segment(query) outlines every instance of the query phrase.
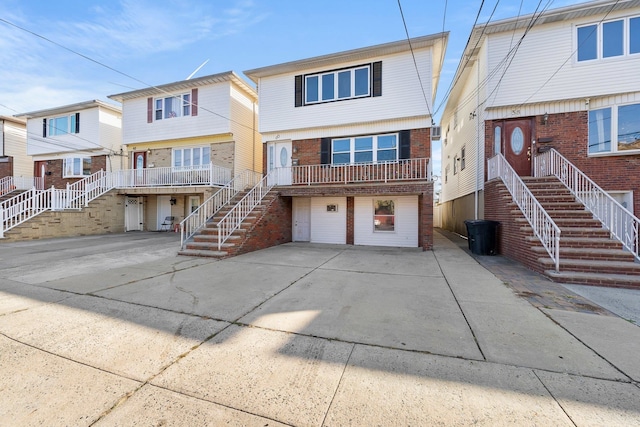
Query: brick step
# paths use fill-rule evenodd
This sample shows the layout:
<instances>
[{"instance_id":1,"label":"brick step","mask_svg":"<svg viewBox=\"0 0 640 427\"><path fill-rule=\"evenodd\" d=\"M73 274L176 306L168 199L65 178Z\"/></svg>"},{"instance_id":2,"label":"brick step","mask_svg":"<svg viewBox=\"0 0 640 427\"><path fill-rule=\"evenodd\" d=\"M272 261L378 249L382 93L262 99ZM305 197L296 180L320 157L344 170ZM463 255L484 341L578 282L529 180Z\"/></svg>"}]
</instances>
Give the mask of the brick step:
<instances>
[{"instance_id":1,"label":"brick step","mask_svg":"<svg viewBox=\"0 0 640 427\"><path fill-rule=\"evenodd\" d=\"M216 225L222 218L222 217L218 219L214 219L206 224L204 228L208 229L212 228L216 229ZM251 223L257 219L259 217L252 213L252 214L248 216L243 220L243 225L245 222L250 223Z\"/></svg>"},{"instance_id":2,"label":"brick step","mask_svg":"<svg viewBox=\"0 0 640 427\"><path fill-rule=\"evenodd\" d=\"M188 256L201 257L222 258L227 256L229 254L225 251L211 251L207 250L187 249L183 249L178 252L178 255Z\"/></svg>"},{"instance_id":3,"label":"brick step","mask_svg":"<svg viewBox=\"0 0 640 427\"><path fill-rule=\"evenodd\" d=\"M538 194L533 193L534 197L543 205L547 203L564 202L576 202L575 197L570 194L558 194L551 192L546 192Z\"/></svg>"},{"instance_id":4,"label":"brick step","mask_svg":"<svg viewBox=\"0 0 640 427\"><path fill-rule=\"evenodd\" d=\"M193 242L217 242L218 237L216 232L215 234L198 234L193 237ZM227 241L235 242L243 239L245 237L240 233L236 233L238 234L233 234L227 238Z\"/></svg>"},{"instance_id":5,"label":"brick step","mask_svg":"<svg viewBox=\"0 0 640 427\"><path fill-rule=\"evenodd\" d=\"M565 228L572 228L581 227L592 228L596 228L601 225L601 221L592 218L553 218L554 222L560 227L561 231Z\"/></svg>"},{"instance_id":6,"label":"brick step","mask_svg":"<svg viewBox=\"0 0 640 427\"><path fill-rule=\"evenodd\" d=\"M618 241L607 237L593 237L589 236L581 237L566 237L561 233L560 247L585 248L592 248L611 249L622 250L623 248L622 244ZM542 246L540 241L536 236L531 236L524 239L528 242L532 244L532 246Z\"/></svg>"},{"instance_id":7,"label":"brick step","mask_svg":"<svg viewBox=\"0 0 640 427\"><path fill-rule=\"evenodd\" d=\"M583 209L581 210L567 210L557 209L555 210L548 210L547 212L555 221L555 218L565 218L588 219L593 219L593 214L589 211Z\"/></svg>"},{"instance_id":8,"label":"brick step","mask_svg":"<svg viewBox=\"0 0 640 427\"><path fill-rule=\"evenodd\" d=\"M560 271L566 271L592 273L631 275L640 275L640 263L619 261L604 261L594 260L572 259L560 258ZM549 257L538 258L538 262L542 265L544 270L550 270L554 268L554 263Z\"/></svg>"},{"instance_id":9,"label":"brick step","mask_svg":"<svg viewBox=\"0 0 640 427\"><path fill-rule=\"evenodd\" d=\"M218 251L218 247L217 242L201 242L191 241L186 243L185 247L188 249L207 250ZM226 242L221 244L221 248L227 249L228 248L232 248L236 246L236 243Z\"/></svg>"},{"instance_id":10,"label":"brick step","mask_svg":"<svg viewBox=\"0 0 640 427\"><path fill-rule=\"evenodd\" d=\"M580 272L563 271L557 272L553 270L547 270L543 273L552 280L559 283L576 284L593 285L609 287L616 287L640 289L640 276L633 275L611 274Z\"/></svg>"},{"instance_id":11,"label":"brick step","mask_svg":"<svg viewBox=\"0 0 640 427\"><path fill-rule=\"evenodd\" d=\"M574 260L586 260L609 261L617 261L633 263L635 258L634 255L627 251L620 249L612 249L588 247L584 248L569 247L560 245L560 253L561 259L566 258ZM543 255L547 253L545 249L541 246L533 246L529 249L534 253L538 255Z\"/></svg>"},{"instance_id":12,"label":"brick step","mask_svg":"<svg viewBox=\"0 0 640 427\"><path fill-rule=\"evenodd\" d=\"M218 229L214 226L210 226L212 227L205 227L198 231L199 236L200 235L208 235L217 236L218 232ZM245 234L246 232L246 228L242 227L246 224L242 223L241 226L232 233L232 236L236 235L241 236Z\"/></svg>"},{"instance_id":13,"label":"brick step","mask_svg":"<svg viewBox=\"0 0 640 427\"><path fill-rule=\"evenodd\" d=\"M577 202L554 202L550 203L542 204L542 205L545 210L549 212L558 211L586 211L585 206Z\"/></svg>"},{"instance_id":14,"label":"brick step","mask_svg":"<svg viewBox=\"0 0 640 427\"><path fill-rule=\"evenodd\" d=\"M599 226L591 227L575 227L567 226L561 227L561 238L570 237L583 237L606 238L610 238L610 232L602 227L600 223Z\"/></svg>"}]
</instances>

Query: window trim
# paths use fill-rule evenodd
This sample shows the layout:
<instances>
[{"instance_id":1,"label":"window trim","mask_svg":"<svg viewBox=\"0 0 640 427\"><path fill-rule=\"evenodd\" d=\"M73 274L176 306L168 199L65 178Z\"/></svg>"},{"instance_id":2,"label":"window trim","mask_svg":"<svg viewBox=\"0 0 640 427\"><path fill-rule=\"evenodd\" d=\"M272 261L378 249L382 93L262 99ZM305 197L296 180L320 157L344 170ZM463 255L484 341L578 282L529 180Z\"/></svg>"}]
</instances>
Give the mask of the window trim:
<instances>
[{"instance_id":1,"label":"window trim","mask_svg":"<svg viewBox=\"0 0 640 427\"><path fill-rule=\"evenodd\" d=\"M591 63L594 61L606 61L619 59L633 56L640 55L640 51L636 52L631 52L631 20L640 18L640 15L629 16L614 18L603 21L593 22L577 25L575 25L573 33L574 37L574 48L575 56L574 63L581 64ZM621 55L604 56L604 26L619 21L623 23L622 36L623 51ZM578 39L578 33L579 29L593 26L596 26L596 57L594 58L579 60L580 46Z\"/></svg>"},{"instance_id":2,"label":"window trim","mask_svg":"<svg viewBox=\"0 0 640 427\"><path fill-rule=\"evenodd\" d=\"M44 125L46 128L46 137L51 137L64 135L69 134L78 134L80 130L79 127L79 113L74 113L70 114L60 115L44 119L46 120ZM59 127L53 125L55 124L56 120L66 118L66 130L58 128ZM51 133L52 128L57 131L55 133Z\"/></svg>"},{"instance_id":3,"label":"window trim","mask_svg":"<svg viewBox=\"0 0 640 427\"><path fill-rule=\"evenodd\" d=\"M332 166L336 166L360 164L372 164L394 162L398 162L400 158L400 132L394 132L390 133L371 135L360 135L356 136L331 138L329 146L329 162ZM372 138L371 152L372 160L364 162L355 162L356 153L368 152L370 150L356 150L356 146L355 143L356 139L364 139L367 138ZM349 140L349 162L339 163L334 163L334 154L336 154L334 150L334 141L343 141L345 140ZM394 136L395 138L395 147L391 148L379 148L379 137ZM380 151L390 151L395 149L395 159L389 160L378 160L378 155ZM343 150L338 152L338 154L344 154L348 152Z\"/></svg>"},{"instance_id":4,"label":"window trim","mask_svg":"<svg viewBox=\"0 0 640 427\"><path fill-rule=\"evenodd\" d=\"M63 159L62 178L84 178L91 175L92 159L91 157L68 157ZM67 164L69 161L73 161L72 168L72 174L67 174ZM75 162L77 159L79 162L80 170L79 174L75 174ZM85 173L85 161L88 161L88 167L89 165L88 173Z\"/></svg>"},{"instance_id":5,"label":"window trim","mask_svg":"<svg viewBox=\"0 0 640 427\"><path fill-rule=\"evenodd\" d=\"M464 170L466 166L466 145L463 145L461 149L460 162L460 171Z\"/></svg>"},{"instance_id":6,"label":"window trim","mask_svg":"<svg viewBox=\"0 0 640 427\"><path fill-rule=\"evenodd\" d=\"M640 149L619 150L618 133L619 135L619 111L620 107L635 105L640 105L640 102L632 102L629 103L609 105L589 110L587 118L587 153L588 157L602 157L611 156L634 155L640 154ZM590 152L590 138L591 134L590 129L590 121L591 113L601 110L605 110L610 108L611 112L611 116L610 133L609 137L610 141L610 151Z\"/></svg>"},{"instance_id":7,"label":"window trim","mask_svg":"<svg viewBox=\"0 0 640 427\"><path fill-rule=\"evenodd\" d=\"M172 118L189 117L193 115L192 99L192 92L187 92L169 96L157 97L153 97L153 121L158 121L172 119ZM166 114L166 99L175 99L178 105L172 109L172 114L167 117ZM184 114L186 110L187 108L189 114ZM162 105L158 105L160 101Z\"/></svg>"},{"instance_id":8,"label":"window trim","mask_svg":"<svg viewBox=\"0 0 640 427\"><path fill-rule=\"evenodd\" d=\"M397 233L395 226L395 220L397 216L396 211L397 200L394 198L382 198L374 197L372 200L373 215L373 219L372 223L373 227L373 233L387 233L385 234L393 233ZM377 225L376 226L377 217L393 217L393 229L389 230L380 230L376 229ZM384 202L390 202L393 209L393 213L389 215L390 214L376 214L376 203L381 201Z\"/></svg>"},{"instance_id":9,"label":"window trim","mask_svg":"<svg viewBox=\"0 0 640 427\"><path fill-rule=\"evenodd\" d=\"M203 169L206 167L208 167L211 162L211 145L197 145L199 146L177 147L172 148L171 155L171 166L174 168L184 168L195 169L196 167L193 163L194 156L193 155L194 150L200 149L200 162L197 168ZM180 165L181 166L176 165L176 152L179 151L181 152L181 163L185 163L184 162L184 150L190 150L190 166L185 166L184 164ZM203 154L205 150L208 150L209 156L209 162L205 163L202 161L204 158Z\"/></svg>"}]
</instances>

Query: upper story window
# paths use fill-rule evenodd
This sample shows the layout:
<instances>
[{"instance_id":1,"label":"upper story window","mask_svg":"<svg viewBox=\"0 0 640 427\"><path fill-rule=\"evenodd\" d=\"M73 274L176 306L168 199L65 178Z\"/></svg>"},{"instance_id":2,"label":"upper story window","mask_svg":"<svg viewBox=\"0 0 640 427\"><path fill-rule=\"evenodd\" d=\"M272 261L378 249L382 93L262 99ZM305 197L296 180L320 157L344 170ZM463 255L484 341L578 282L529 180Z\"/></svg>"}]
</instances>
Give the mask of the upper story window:
<instances>
[{"instance_id":1,"label":"upper story window","mask_svg":"<svg viewBox=\"0 0 640 427\"><path fill-rule=\"evenodd\" d=\"M331 164L337 164L368 163L391 161L397 161L398 157L398 134L389 134L385 135L365 136L356 137L333 139L331 151Z\"/></svg>"},{"instance_id":2,"label":"upper story window","mask_svg":"<svg viewBox=\"0 0 640 427\"><path fill-rule=\"evenodd\" d=\"M75 134L80 132L80 113L74 113L74 114L50 118L48 119L43 119L43 136L54 136L68 134Z\"/></svg>"},{"instance_id":3,"label":"upper story window","mask_svg":"<svg viewBox=\"0 0 640 427\"><path fill-rule=\"evenodd\" d=\"M461 171L465 169L466 165L466 146L464 146L461 148L460 165L460 169Z\"/></svg>"},{"instance_id":4,"label":"upper story window","mask_svg":"<svg viewBox=\"0 0 640 427\"><path fill-rule=\"evenodd\" d=\"M615 57L640 53L640 17L631 17L577 27L577 59L579 62L605 58Z\"/></svg>"},{"instance_id":5,"label":"upper story window","mask_svg":"<svg viewBox=\"0 0 640 427\"><path fill-rule=\"evenodd\" d=\"M632 152L637 153L640 148L640 104L629 104L598 109L589 111L589 154L612 153Z\"/></svg>"},{"instance_id":6,"label":"upper story window","mask_svg":"<svg viewBox=\"0 0 640 427\"><path fill-rule=\"evenodd\" d=\"M178 148L173 149L173 166L177 168L194 169L206 167L210 164L210 146L200 146L202 147Z\"/></svg>"},{"instance_id":7,"label":"upper story window","mask_svg":"<svg viewBox=\"0 0 640 427\"><path fill-rule=\"evenodd\" d=\"M303 76L298 74L295 79L295 107L299 106L366 97L376 97L382 95L382 61L353 67L308 74Z\"/></svg>"},{"instance_id":8,"label":"upper story window","mask_svg":"<svg viewBox=\"0 0 640 427\"><path fill-rule=\"evenodd\" d=\"M192 115L191 114L191 97L189 93L181 95L155 99L155 120L159 120Z\"/></svg>"},{"instance_id":9,"label":"upper story window","mask_svg":"<svg viewBox=\"0 0 640 427\"><path fill-rule=\"evenodd\" d=\"M83 158L79 157L73 158L65 158L63 166L63 177L65 178L82 177L91 175L91 157L87 157Z\"/></svg>"}]
</instances>

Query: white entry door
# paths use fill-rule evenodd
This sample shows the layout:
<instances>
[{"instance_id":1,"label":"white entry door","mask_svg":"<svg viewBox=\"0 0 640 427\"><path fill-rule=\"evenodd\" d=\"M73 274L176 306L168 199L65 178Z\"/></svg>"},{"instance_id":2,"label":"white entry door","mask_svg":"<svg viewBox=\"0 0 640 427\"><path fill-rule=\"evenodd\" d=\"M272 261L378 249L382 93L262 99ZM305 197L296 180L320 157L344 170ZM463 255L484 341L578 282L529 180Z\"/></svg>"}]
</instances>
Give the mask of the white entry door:
<instances>
[{"instance_id":1,"label":"white entry door","mask_svg":"<svg viewBox=\"0 0 640 427\"><path fill-rule=\"evenodd\" d=\"M125 231L139 231L143 230L143 197L131 197L127 196L125 203Z\"/></svg>"},{"instance_id":2,"label":"white entry door","mask_svg":"<svg viewBox=\"0 0 640 427\"><path fill-rule=\"evenodd\" d=\"M310 227L311 205L311 198L303 198L295 197L293 200L293 241L301 241L306 242L310 241Z\"/></svg>"},{"instance_id":3,"label":"white entry door","mask_svg":"<svg viewBox=\"0 0 640 427\"><path fill-rule=\"evenodd\" d=\"M157 196L157 219L156 230L162 230L162 225L166 217L171 216L171 206L170 202L171 196Z\"/></svg>"},{"instance_id":4,"label":"white entry door","mask_svg":"<svg viewBox=\"0 0 640 427\"><path fill-rule=\"evenodd\" d=\"M292 144L290 140L284 141L272 141L267 144L267 157L268 171L270 172L274 169L278 169L278 175L274 183L277 185L291 185L292 181L291 176L291 167L292 163L291 159L292 149Z\"/></svg>"}]
</instances>

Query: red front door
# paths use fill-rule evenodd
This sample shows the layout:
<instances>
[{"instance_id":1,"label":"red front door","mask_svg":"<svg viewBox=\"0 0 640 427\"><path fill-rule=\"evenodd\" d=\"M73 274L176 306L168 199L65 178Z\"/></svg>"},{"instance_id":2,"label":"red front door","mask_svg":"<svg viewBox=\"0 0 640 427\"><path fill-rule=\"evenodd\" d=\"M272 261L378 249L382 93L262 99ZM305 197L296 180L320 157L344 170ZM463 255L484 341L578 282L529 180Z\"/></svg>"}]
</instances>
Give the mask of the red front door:
<instances>
[{"instance_id":1,"label":"red front door","mask_svg":"<svg viewBox=\"0 0 640 427\"><path fill-rule=\"evenodd\" d=\"M146 151L142 151L138 152L134 152L134 156L133 167L135 169L142 169L146 168L147 159L146 158Z\"/></svg>"},{"instance_id":2,"label":"red front door","mask_svg":"<svg viewBox=\"0 0 640 427\"><path fill-rule=\"evenodd\" d=\"M45 178L47 169L47 161L34 161L34 179L35 177L34 184L38 190L42 190L46 188L45 182Z\"/></svg>"},{"instance_id":3,"label":"red front door","mask_svg":"<svg viewBox=\"0 0 640 427\"><path fill-rule=\"evenodd\" d=\"M532 169L531 136L531 119L518 119L503 122L503 145L502 149L505 157L508 162L513 168L519 176L531 176Z\"/></svg>"}]
</instances>

